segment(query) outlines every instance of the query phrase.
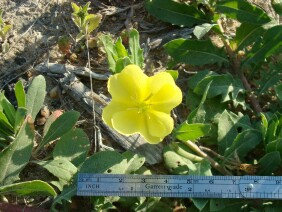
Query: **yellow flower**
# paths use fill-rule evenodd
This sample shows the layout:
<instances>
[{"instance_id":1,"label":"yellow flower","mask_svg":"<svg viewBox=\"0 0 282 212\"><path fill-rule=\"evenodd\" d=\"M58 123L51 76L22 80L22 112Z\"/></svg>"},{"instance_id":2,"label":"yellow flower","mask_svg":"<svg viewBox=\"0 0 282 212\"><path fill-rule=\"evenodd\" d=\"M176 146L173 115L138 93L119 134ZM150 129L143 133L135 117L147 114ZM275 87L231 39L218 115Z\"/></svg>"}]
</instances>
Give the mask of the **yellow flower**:
<instances>
[{"instance_id":1,"label":"yellow flower","mask_svg":"<svg viewBox=\"0 0 282 212\"><path fill-rule=\"evenodd\" d=\"M164 137L171 133L174 123L170 115L172 109L181 103L182 99L182 94L180 89L176 85L170 74L163 72L157 74L151 77L146 76L139 67L135 65L127 65L121 72L110 77L108 83L108 90L112 97L112 101L103 109L102 118L105 123L116 130L120 133L126 135L131 135L135 133L139 133L150 143L156 144L162 141Z\"/></svg>"}]
</instances>

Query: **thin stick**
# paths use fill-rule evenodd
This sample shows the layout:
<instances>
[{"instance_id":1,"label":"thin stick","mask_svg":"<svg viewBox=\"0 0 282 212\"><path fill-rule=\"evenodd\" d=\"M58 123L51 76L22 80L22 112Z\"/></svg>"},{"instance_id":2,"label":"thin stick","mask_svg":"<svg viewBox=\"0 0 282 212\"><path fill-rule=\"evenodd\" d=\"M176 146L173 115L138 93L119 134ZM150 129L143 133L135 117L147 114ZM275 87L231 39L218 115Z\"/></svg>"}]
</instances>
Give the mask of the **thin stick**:
<instances>
[{"instance_id":1,"label":"thin stick","mask_svg":"<svg viewBox=\"0 0 282 212\"><path fill-rule=\"evenodd\" d=\"M97 130L98 126L96 124L96 118L95 107L95 103L94 98L90 98L92 99L92 108L93 122L94 128L93 126L94 132L94 143L95 145L93 149L93 142L91 147L90 152L91 153L98 151L99 151L99 146L100 146L98 142L99 142L97 138L98 138L98 135ZM87 67L88 65L89 73L90 87L91 95L93 92L93 86L91 72L90 55L89 51L88 34L88 27L86 27L86 42L87 56L88 62Z\"/></svg>"}]
</instances>

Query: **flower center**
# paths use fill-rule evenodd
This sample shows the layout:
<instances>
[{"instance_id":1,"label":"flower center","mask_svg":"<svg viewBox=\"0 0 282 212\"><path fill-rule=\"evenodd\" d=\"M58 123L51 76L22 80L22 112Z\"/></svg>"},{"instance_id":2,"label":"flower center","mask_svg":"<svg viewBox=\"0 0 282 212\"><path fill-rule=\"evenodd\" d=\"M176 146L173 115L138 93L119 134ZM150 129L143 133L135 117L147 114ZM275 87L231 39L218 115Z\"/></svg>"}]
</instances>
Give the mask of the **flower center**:
<instances>
[{"instance_id":1,"label":"flower center","mask_svg":"<svg viewBox=\"0 0 282 212\"><path fill-rule=\"evenodd\" d=\"M150 102L150 98L152 97L152 93L150 93L147 97L142 100L138 99L136 98L138 97L135 97L131 96L130 99L134 102L134 106L127 109L132 110L136 110L137 108L138 114L139 114L143 113L150 109L150 108L152 104Z\"/></svg>"},{"instance_id":2,"label":"flower center","mask_svg":"<svg viewBox=\"0 0 282 212\"><path fill-rule=\"evenodd\" d=\"M137 104L138 111L139 115L141 113L143 113L150 109L151 106L150 101L151 96L152 98L152 93L150 93L144 100L138 103Z\"/></svg>"},{"instance_id":3,"label":"flower center","mask_svg":"<svg viewBox=\"0 0 282 212\"><path fill-rule=\"evenodd\" d=\"M138 112L139 114L142 113L146 112L151 106L151 104L150 104L145 101L140 103L137 105Z\"/></svg>"}]
</instances>

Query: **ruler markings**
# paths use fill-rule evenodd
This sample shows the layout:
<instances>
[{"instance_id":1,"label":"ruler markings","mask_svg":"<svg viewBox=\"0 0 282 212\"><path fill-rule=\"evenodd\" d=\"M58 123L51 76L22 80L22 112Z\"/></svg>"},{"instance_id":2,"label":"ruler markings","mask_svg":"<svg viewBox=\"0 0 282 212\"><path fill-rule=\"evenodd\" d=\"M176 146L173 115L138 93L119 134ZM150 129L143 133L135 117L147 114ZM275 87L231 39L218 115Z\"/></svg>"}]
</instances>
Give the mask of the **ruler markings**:
<instances>
[{"instance_id":1,"label":"ruler markings","mask_svg":"<svg viewBox=\"0 0 282 212\"><path fill-rule=\"evenodd\" d=\"M84 196L149 196L172 197L188 197L211 198L270 198L279 199L281 198L280 191L282 188L282 177L274 176L198 176L164 175L124 175L90 174L86 174L80 173L78 176L78 187L77 194Z\"/></svg>"}]
</instances>

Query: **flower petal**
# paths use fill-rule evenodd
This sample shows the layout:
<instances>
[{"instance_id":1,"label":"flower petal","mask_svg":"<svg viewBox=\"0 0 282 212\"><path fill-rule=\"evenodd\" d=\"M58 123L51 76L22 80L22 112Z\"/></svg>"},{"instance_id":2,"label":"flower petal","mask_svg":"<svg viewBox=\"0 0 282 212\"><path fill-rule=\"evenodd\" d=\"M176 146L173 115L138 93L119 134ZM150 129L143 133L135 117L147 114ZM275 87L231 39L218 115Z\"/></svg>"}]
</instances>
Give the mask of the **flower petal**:
<instances>
[{"instance_id":1,"label":"flower petal","mask_svg":"<svg viewBox=\"0 0 282 212\"><path fill-rule=\"evenodd\" d=\"M144 113L138 113L138 111L133 109L134 110L127 110L114 113L114 114L111 120L112 126L115 130L124 135L131 135L136 133L140 133L144 138L147 142L154 144L161 142L164 138L166 136L172 131L173 127L173 121L171 117L167 114L161 112L153 111L146 114Z\"/></svg>"},{"instance_id":2,"label":"flower petal","mask_svg":"<svg viewBox=\"0 0 282 212\"><path fill-rule=\"evenodd\" d=\"M173 79L170 74L163 72L161 72L152 77L151 76L150 83L152 92L152 96L150 100L150 104L153 104L152 108L155 110L160 111L167 113L168 113L175 107L181 103L182 99L182 93L178 86L175 83Z\"/></svg>"},{"instance_id":3,"label":"flower petal","mask_svg":"<svg viewBox=\"0 0 282 212\"><path fill-rule=\"evenodd\" d=\"M173 129L173 124L174 124L173 120L170 115L170 114L165 113L151 110L152 111L148 111L148 115L149 114L146 118L146 123L148 127L148 133L149 131L150 135L160 137L164 137L171 133L171 132Z\"/></svg>"},{"instance_id":4,"label":"flower petal","mask_svg":"<svg viewBox=\"0 0 282 212\"><path fill-rule=\"evenodd\" d=\"M173 128L173 120L170 116L170 115L165 113L154 111L148 111L144 116L144 121L145 123L139 127L139 133L146 139L148 143L155 144L159 143L163 141L164 137L171 133L171 132Z\"/></svg>"},{"instance_id":5,"label":"flower petal","mask_svg":"<svg viewBox=\"0 0 282 212\"><path fill-rule=\"evenodd\" d=\"M112 118L112 127L120 133L125 135L129 135L140 132L139 131L140 127L144 126L144 123L143 114L138 113L138 110L136 109L129 110L131 109L119 112L117 112L115 113Z\"/></svg>"},{"instance_id":6,"label":"flower petal","mask_svg":"<svg viewBox=\"0 0 282 212\"><path fill-rule=\"evenodd\" d=\"M112 121L113 115L118 112L122 111L126 111L128 109L128 105L119 102L113 101L112 101L103 109L102 114L102 120L109 126L113 128Z\"/></svg>"},{"instance_id":7,"label":"flower petal","mask_svg":"<svg viewBox=\"0 0 282 212\"><path fill-rule=\"evenodd\" d=\"M138 66L134 65L128 65L118 74L116 74L110 77L108 83L108 89L111 95L112 95L112 99L115 100L122 102L136 101L140 101L143 97L145 95L146 86L148 78L148 76L144 74L140 68Z\"/></svg>"},{"instance_id":8,"label":"flower petal","mask_svg":"<svg viewBox=\"0 0 282 212\"><path fill-rule=\"evenodd\" d=\"M106 124L118 131L120 133L126 135L130 135L135 133L139 133L150 143L156 144L162 141L173 129L173 120L170 116L170 111L182 102L182 92L176 85L172 77L167 73L163 72L151 77L146 76L138 66L134 65L127 65L120 73L110 77L108 84L108 90L112 96L112 100L109 105L105 107L102 114L102 118Z\"/></svg>"},{"instance_id":9,"label":"flower petal","mask_svg":"<svg viewBox=\"0 0 282 212\"><path fill-rule=\"evenodd\" d=\"M163 87L163 85L168 84L175 85L175 82L171 75L165 72L160 72L154 75L155 76L150 77L150 85L153 93L155 93Z\"/></svg>"}]
</instances>

